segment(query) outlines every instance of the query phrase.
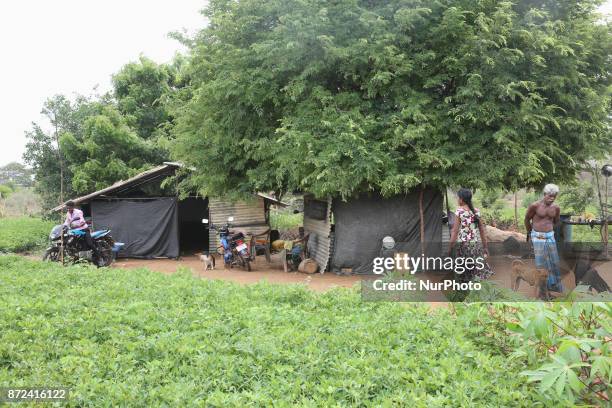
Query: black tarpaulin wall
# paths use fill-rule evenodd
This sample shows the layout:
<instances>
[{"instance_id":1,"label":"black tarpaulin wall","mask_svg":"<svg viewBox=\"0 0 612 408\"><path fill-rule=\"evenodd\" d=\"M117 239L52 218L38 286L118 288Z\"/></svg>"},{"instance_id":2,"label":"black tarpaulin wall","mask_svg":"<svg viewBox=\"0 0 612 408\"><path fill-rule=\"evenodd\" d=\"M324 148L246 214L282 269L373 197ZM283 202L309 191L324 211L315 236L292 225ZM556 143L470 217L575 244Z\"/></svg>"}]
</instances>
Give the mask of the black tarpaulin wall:
<instances>
[{"instance_id":1,"label":"black tarpaulin wall","mask_svg":"<svg viewBox=\"0 0 612 408\"><path fill-rule=\"evenodd\" d=\"M336 272L343 268L351 268L353 274L371 274L373 270L373 259L381 255L382 239L386 236L392 236L397 244L395 249L413 256L421 255L419 200L419 190L409 194L384 199L379 194L364 195L344 202L339 199L334 199L332 206L334 218L334 249L331 259L331 271ZM425 223L425 238L428 253L437 252L442 239L442 224L443 198L441 193L434 189L425 189L423 196L423 207Z\"/></svg>"},{"instance_id":2,"label":"black tarpaulin wall","mask_svg":"<svg viewBox=\"0 0 612 408\"><path fill-rule=\"evenodd\" d=\"M118 255L122 257L148 258L159 257L175 258L179 256L178 209L177 198L158 198L147 200L134 200L126 199L93 201L91 205L94 225L96 229L108 228L112 230L111 234L116 242L123 242L125 245Z\"/></svg>"}]
</instances>

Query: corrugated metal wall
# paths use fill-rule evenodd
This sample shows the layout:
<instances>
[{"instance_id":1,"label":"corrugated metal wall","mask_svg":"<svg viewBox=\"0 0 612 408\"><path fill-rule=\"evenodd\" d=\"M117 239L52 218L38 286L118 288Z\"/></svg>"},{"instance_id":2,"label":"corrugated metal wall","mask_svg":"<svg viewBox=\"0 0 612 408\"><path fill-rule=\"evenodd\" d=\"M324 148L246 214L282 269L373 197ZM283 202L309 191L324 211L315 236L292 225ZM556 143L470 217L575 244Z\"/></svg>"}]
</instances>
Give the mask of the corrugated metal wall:
<instances>
[{"instance_id":1,"label":"corrugated metal wall","mask_svg":"<svg viewBox=\"0 0 612 408\"><path fill-rule=\"evenodd\" d=\"M450 231L448 225L449 224L443 224L442 233L442 253L444 254L447 252L449 244L450 238Z\"/></svg>"},{"instance_id":2,"label":"corrugated metal wall","mask_svg":"<svg viewBox=\"0 0 612 408\"><path fill-rule=\"evenodd\" d=\"M331 242L331 197L326 201L326 208L325 219L321 220L308 217L308 206L313 204L314 201L319 201L310 196L304 196L304 220L303 225L306 234L310 234L308 245L310 257L316 260L321 271L327 271L330 256Z\"/></svg>"},{"instance_id":3,"label":"corrugated metal wall","mask_svg":"<svg viewBox=\"0 0 612 408\"><path fill-rule=\"evenodd\" d=\"M449 224L443 224L442 235L442 242L444 243L448 243L450 240L450 231L448 225Z\"/></svg>"},{"instance_id":4,"label":"corrugated metal wall","mask_svg":"<svg viewBox=\"0 0 612 408\"><path fill-rule=\"evenodd\" d=\"M230 202L209 198L209 215L211 222L218 225L226 223L228 217L233 216L234 220L232 224L236 225L232 230L248 232L256 234L265 232L269 227L266 217L265 210L265 203L263 198L259 197L251 201ZM209 233L210 251L215 252L217 247L220 245L217 232L210 229Z\"/></svg>"}]
</instances>

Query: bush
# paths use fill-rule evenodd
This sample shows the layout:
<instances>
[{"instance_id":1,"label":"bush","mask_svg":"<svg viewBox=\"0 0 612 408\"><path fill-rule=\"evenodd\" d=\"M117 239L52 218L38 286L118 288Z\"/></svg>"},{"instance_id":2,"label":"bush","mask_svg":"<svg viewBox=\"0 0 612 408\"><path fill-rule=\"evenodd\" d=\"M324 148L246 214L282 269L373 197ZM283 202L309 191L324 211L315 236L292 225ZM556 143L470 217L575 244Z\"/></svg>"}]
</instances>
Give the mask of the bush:
<instances>
[{"instance_id":1,"label":"bush","mask_svg":"<svg viewBox=\"0 0 612 408\"><path fill-rule=\"evenodd\" d=\"M612 308L609 303L599 302L568 302L548 304L547 303L498 303L483 305L479 307L469 306L461 309L472 338L484 346L491 347L494 343L512 360L522 362L532 369L520 373L531 381L539 384L539 391L551 401L556 401L555 406L574 406L577 402L591 406L602 406L609 402L609 394L612 376L612 351L609 346L612 327Z\"/></svg>"},{"instance_id":2,"label":"bush","mask_svg":"<svg viewBox=\"0 0 612 408\"><path fill-rule=\"evenodd\" d=\"M533 203L541 199L542 197L542 192L533 191L526 194L525 195L522 200L522 207L527 208Z\"/></svg>"},{"instance_id":3,"label":"bush","mask_svg":"<svg viewBox=\"0 0 612 408\"><path fill-rule=\"evenodd\" d=\"M591 227L586 225L573 225L572 228L572 241L576 242L597 243L602 242L602 233L601 226L595 226ZM612 226L609 226L608 242L612 242Z\"/></svg>"},{"instance_id":4,"label":"bush","mask_svg":"<svg viewBox=\"0 0 612 408\"><path fill-rule=\"evenodd\" d=\"M482 347L466 337L464 327L446 310L432 312L422 305L361 301L357 290L337 289L318 295L302 286L280 286L263 283L245 286L219 281L194 279L188 271L169 276L144 270L98 269L87 267L64 267L11 256L0 257L0 306L4 312L0 316L0 386L35 384L61 385L70 388L69 406L203 406L219 407L268 406L388 406L441 407L544 406L547 402L519 373L523 366L499 354L495 348Z\"/></svg>"},{"instance_id":5,"label":"bush","mask_svg":"<svg viewBox=\"0 0 612 408\"><path fill-rule=\"evenodd\" d=\"M0 218L0 252L23 252L32 250L43 247L46 243L49 232L55 223L51 221L47 221L37 218L23 217L17 218Z\"/></svg>"},{"instance_id":6,"label":"bush","mask_svg":"<svg viewBox=\"0 0 612 408\"><path fill-rule=\"evenodd\" d=\"M9 197L14 191L10 186L2 184L0 184L0 199L5 199Z\"/></svg>"},{"instance_id":7,"label":"bush","mask_svg":"<svg viewBox=\"0 0 612 408\"><path fill-rule=\"evenodd\" d=\"M595 191L592 184L588 182L581 182L575 185L562 187L559 195L558 204L561 208L562 213L567 214L581 215L586 210L588 206L597 204L595 193Z\"/></svg>"},{"instance_id":8,"label":"bush","mask_svg":"<svg viewBox=\"0 0 612 408\"><path fill-rule=\"evenodd\" d=\"M289 211L270 211L270 222L271 228L279 230L288 230L303 225L303 213L299 213L295 214Z\"/></svg>"},{"instance_id":9,"label":"bush","mask_svg":"<svg viewBox=\"0 0 612 408\"><path fill-rule=\"evenodd\" d=\"M500 198L502 194L499 190L491 189L484 189L484 190L477 192L473 200L480 201L483 208L492 208ZM503 208L503 201L502 206Z\"/></svg>"}]
</instances>

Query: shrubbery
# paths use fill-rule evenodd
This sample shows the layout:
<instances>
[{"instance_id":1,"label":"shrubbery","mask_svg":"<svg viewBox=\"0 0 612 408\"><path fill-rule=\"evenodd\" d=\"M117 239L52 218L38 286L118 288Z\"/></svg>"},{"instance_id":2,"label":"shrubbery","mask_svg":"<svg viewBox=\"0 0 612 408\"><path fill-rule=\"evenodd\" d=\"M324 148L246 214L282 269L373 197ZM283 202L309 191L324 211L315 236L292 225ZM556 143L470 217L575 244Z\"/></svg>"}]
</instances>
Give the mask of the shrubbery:
<instances>
[{"instance_id":1,"label":"shrubbery","mask_svg":"<svg viewBox=\"0 0 612 408\"><path fill-rule=\"evenodd\" d=\"M469 330L447 310L433 311L416 304L362 302L356 290L339 289L316 295L304 287L264 284L241 286L227 282L193 279L188 272L167 276L145 270L98 269L86 267L65 267L6 256L0 258L0 310L0 386L47 384L69 387L71 394L69 406L348 406L473 407L554 405L520 375L524 364L504 356L497 345L477 344L465 335Z\"/></svg>"},{"instance_id":2,"label":"shrubbery","mask_svg":"<svg viewBox=\"0 0 612 408\"><path fill-rule=\"evenodd\" d=\"M49 232L55 223L51 221L46 221L39 218L25 217L17 218L0 218L0 252L23 252L32 250L44 246L46 242Z\"/></svg>"},{"instance_id":3,"label":"shrubbery","mask_svg":"<svg viewBox=\"0 0 612 408\"><path fill-rule=\"evenodd\" d=\"M465 322L466 329L477 342L487 347L497 347L514 362L519 362L530 368L520 374L539 385L539 391L552 401L557 401L556 406L574 406L578 402L592 406L603 406L609 403L612 378L612 350L609 345L612 334L612 308L609 302L583 302L546 304L526 302L509 304L497 303L482 305L462 306L459 315Z\"/></svg>"},{"instance_id":4,"label":"shrubbery","mask_svg":"<svg viewBox=\"0 0 612 408\"><path fill-rule=\"evenodd\" d=\"M303 213L299 213L295 214L291 212L287 211L270 211L270 226L275 229L282 230L286 230L298 227L303 225Z\"/></svg>"}]
</instances>

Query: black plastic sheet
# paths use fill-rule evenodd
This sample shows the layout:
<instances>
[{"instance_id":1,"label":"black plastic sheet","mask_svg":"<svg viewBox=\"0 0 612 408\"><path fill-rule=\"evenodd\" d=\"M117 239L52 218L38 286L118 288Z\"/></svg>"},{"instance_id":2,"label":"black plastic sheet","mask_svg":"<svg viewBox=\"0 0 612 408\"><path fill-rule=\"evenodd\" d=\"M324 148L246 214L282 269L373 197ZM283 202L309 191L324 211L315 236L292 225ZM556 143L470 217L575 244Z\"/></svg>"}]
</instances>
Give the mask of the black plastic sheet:
<instances>
[{"instance_id":1,"label":"black plastic sheet","mask_svg":"<svg viewBox=\"0 0 612 408\"><path fill-rule=\"evenodd\" d=\"M123 242L125 245L119 253L118 257L150 258L159 257L177 258L179 254L178 213L177 198L158 198L143 200L120 199L116 200L96 200L91 203L93 221L96 229L108 228L112 230L111 234L116 242Z\"/></svg>"},{"instance_id":2,"label":"black plastic sheet","mask_svg":"<svg viewBox=\"0 0 612 408\"><path fill-rule=\"evenodd\" d=\"M382 253L382 239L386 236L392 236L397 243L394 250L408 253L413 257L421 254L419 203L419 190L409 194L385 198L377 194L363 195L345 202L339 199L333 200L333 211L335 223L335 235L331 265L331 271L337 272L345 268L352 269L352 274L371 274L373 270L372 264L375 257L386 255ZM423 196L423 208L425 223L426 253L439 253L441 245L442 235L443 195L436 189L425 189Z\"/></svg>"}]
</instances>

